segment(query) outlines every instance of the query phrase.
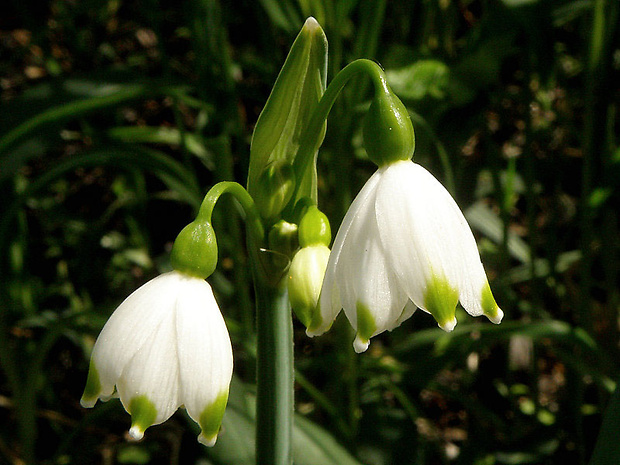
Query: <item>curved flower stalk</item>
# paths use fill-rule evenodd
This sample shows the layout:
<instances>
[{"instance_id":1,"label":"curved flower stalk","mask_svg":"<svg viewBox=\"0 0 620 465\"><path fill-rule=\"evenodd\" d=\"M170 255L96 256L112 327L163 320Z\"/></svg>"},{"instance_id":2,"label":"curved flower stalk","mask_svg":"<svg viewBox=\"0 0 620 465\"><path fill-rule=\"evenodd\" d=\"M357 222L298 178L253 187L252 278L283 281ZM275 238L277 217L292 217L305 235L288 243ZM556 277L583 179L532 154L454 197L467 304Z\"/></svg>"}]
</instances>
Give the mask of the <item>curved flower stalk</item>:
<instances>
[{"instance_id":1,"label":"curved flower stalk","mask_svg":"<svg viewBox=\"0 0 620 465\"><path fill-rule=\"evenodd\" d=\"M413 314L415 306L433 315L442 329L450 331L456 326L455 307L459 301L468 313L474 316L485 315L496 324L502 320L503 313L494 300L480 259L474 237L460 209L445 188L423 167L407 159L383 165L367 182L350 207L337 234L327 268L319 303L319 310L307 332L311 336L323 334L330 326L342 307L357 333L353 348L358 352L366 351L371 337L396 327Z\"/></svg>"},{"instance_id":2,"label":"curved flower stalk","mask_svg":"<svg viewBox=\"0 0 620 465\"><path fill-rule=\"evenodd\" d=\"M115 394L119 396L124 408L132 415L132 424L128 434L135 440L141 439L148 427L165 421L183 404L190 417L200 425L202 431L198 441L210 447L215 444L226 405L233 366L232 348L227 329L209 284L200 278L176 270L161 275L148 282L131 294L116 310L105 325L94 346L86 387L80 403L85 407L93 407L98 399L107 400Z\"/></svg>"}]
</instances>

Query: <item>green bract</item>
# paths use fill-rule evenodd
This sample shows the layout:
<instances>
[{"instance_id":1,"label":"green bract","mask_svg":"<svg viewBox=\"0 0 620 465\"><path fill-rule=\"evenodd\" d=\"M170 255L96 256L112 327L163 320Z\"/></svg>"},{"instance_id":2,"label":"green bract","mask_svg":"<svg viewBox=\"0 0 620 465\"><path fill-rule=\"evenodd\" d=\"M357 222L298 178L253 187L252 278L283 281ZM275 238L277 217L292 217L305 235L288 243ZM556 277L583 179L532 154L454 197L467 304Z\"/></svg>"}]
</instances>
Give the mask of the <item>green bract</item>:
<instances>
[{"instance_id":1,"label":"green bract","mask_svg":"<svg viewBox=\"0 0 620 465\"><path fill-rule=\"evenodd\" d=\"M281 212L291 199L294 193L295 187L295 177L293 167L285 161L279 160L267 166L259 177L255 194L255 198L261 199L257 206L262 217L269 220L273 220Z\"/></svg>"},{"instance_id":2,"label":"green bract","mask_svg":"<svg viewBox=\"0 0 620 465\"><path fill-rule=\"evenodd\" d=\"M292 173L293 163L299 147L301 135L325 90L327 69L327 40L323 31L314 18L308 18L294 43L265 106L259 117L252 138L248 185L248 191L254 199L263 219L272 220L291 202L303 197L310 197L316 201L316 170L314 162L303 173ZM314 157L324 136L324 128L312 152ZM300 183L296 199L290 199L296 187L294 183Z\"/></svg>"},{"instance_id":3,"label":"green bract","mask_svg":"<svg viewBox=\"0 0 620 465\"><path fill-rule=\"evenodd\" d=\"M175 241L171 253L171 263L174 269L195 277L205 279L212 274L216 267L218 256L216 236L212 226L209 222L200 222L196 220L189 224L180 232Z\"/></svg>"},{"instance_id":4,"label":"green bract","mask_svg":"<svg viewBox=\"0 0 620 465\"><path fill-rule=\"evenodd\" d=\"M401 160L411 160L415 147L415 133L407 109L400 100L391 90L385 80L383 80L383 87L375 89L375 94L363 124L363 131L364 145L370 159L380 167L389 163Z\"/></svg>"}]
</instances>

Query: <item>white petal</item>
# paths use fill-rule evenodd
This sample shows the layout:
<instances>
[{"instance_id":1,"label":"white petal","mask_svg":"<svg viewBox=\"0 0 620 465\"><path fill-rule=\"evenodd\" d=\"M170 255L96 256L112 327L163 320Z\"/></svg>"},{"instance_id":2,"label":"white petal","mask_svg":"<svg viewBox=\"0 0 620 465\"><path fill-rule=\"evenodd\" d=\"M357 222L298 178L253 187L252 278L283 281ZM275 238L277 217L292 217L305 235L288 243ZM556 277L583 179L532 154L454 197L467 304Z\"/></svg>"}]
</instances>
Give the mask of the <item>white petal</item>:
<instances>
[{"instance_id":1,"label":"white petal","mask_svg":"<svg viewBox=\"0 0 620 465\"><path fill-rule=\"evenodd\" d=\"M148 424L141 424L137 425L142 433L149 425L158 424L168 419L180 405L179 394L179 375L174 306L169 309L167 317L163 319L158 326L125 366L117 382L118 394L126 410L132 414L133 429L136 430L134 407L132 403L138 398L146 398L155 408L155 418L151 419Z\"/></svg>"},{"instance_id":2,"label":"white petal","mask_svg":"<svg viewBox=\"0 0 620 465\"><path fill-rule=\"evenodd\" d=\"M371 177L355 199L345 217L335 240L321 295L321 310L325 305L337 313L342 305L349 320L358 333L354 345L355 350L359 352L366 350L371 337L395 326L407 301L407 295L400 290L398 284L387 265L374 213L376 188L381 183L381 174L379 170ZM338 300L332 297L337 292Z\"/></svg>"},{"instance_id":3,"label":"white petal","mask_svg":"<svg viewBox=\"0 0 620 465\"><path fill-rule=\"evenodd\" d=\"M101 397L110 397L113 393L114 387L124 368L164 320L168 318L173 309L177 294L177 287L181 274L177 272L169 272L161 275L144 284L123 301L108 320L98 338L93 349L92 359L99 373L101 385Z\"/></svg>"},{"instance_id":4,"label":"white petal","mask_svg":"<svg viewBox=\"0 0 620 465\"><path fill-rule=\"evenodd\" d=\"M401 325L404 321L408 319L414 314L417 309L416 305L410 300L408 300L401 314L396 321L394 326L392 328L388 328L390 331Z\"/></svg>"},{"instance_id":5,"label":"white petal","mask_svg":"<svg viewBox=\"0 0 620 465\"><path fill-rule=\"evenodd\" d=\"M377 193L377 220L380 226L381 234L391 264L410 297L418 307L425 309L424 303L426 287L434 276L443 277L458 293L459 299L466 310L474 316L482 314L481 297L483 286L487 282L474 237L459 207L445 188L424 168L412 162L396 162L387 168Z\"/></svg>"},{"instance_id":6,"label":"white petal","mask_svg":"<svg viewBox=\"0 0 620 465\"><path fill-rule=\"evenodd\" d=\"M338 266L337 281L341 290L342 305L349 320L354 328L359 331L358 313L361 304L369 311L375 326L371 337L393 327L401 314L408 299L405 293L401 291L397 281L387 266L385 254L381 243L375 218L374 203L369 203L369 207L364 211L360 211L356 222L352 228L346 242L343 246Z\"/></svg>"},{"instance_id":7,"label":"white petal","mask_svg":"<svg viewBox=\"0 0 620 465\"><path fill-rule=\"evenodd\" d=\"M228 393L233 369L233 353L228 331L210 286L206 281L189 277L184 287L184 294L180 295L177 304L176 326L180 375L181 401L185 406L189 415L199 424L204 409L214 403L222 393Z\"/></svg>"},{"instance_id":8,"label":"white petal","mask_svg":"<svg viewBox=\"0 0 620 465\"><path fill-rule=\"evenodd\" d=\"M341 294L336 275L341 253L352 225L356 220L360 210L366 209L366 204L369 196L374 196L374 188L379 181L379 177L376 172L366 183L356 197L346 214L336 236L331 251L321 290L319 301L319 313L321 321L317 324L313 324L308 328L306 332L308 336L316 336L322 334L330 328L334 320L342 308L341 298Z\"/></svg>"}]
</instances>

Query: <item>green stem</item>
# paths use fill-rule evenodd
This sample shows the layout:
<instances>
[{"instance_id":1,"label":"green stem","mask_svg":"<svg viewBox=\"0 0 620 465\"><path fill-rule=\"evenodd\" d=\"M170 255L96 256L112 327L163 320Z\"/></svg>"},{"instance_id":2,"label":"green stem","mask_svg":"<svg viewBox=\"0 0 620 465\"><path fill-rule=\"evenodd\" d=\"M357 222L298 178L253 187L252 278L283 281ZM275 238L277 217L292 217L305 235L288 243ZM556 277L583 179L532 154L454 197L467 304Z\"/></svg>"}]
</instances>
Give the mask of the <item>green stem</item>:
<instances>
[{"instance_id":1,"label":"green stem","mask_svg":"<svg viewBox=\"0 0 620 465\"><path fill-rule=\"evenodd\" d=\"M265 235L264 228L260 215L253 199L244 187L238 183L230 181L222 181L215 185L208 191L203 200L196 218L197 222L206 222L211 223L212 214L216 203L222 195L228 193L232 195L240 205L245 215L246 225L248 232L248 248L253 260L262 265L262 278L268 276L264 262L260 260L260 252Z\"/></svg>"},{"instance_id":2,"label":"green stem","mask_svg":"<svg viewBox=\"0 0 620 465\"><path fill-rule=\"evenodd\" d=\"M327 88L314 111L310 120L300 139L300 145L293 164L294 171L302 180L302 176L306 171L314 159L313 154L317 151L316 141L321 139L319 137L326 119L334 103L340 92L350 79L355 76L362 73L368 74L376 88L384 88L387 92L388 87L384 72L380 66L373 61L365 59L358 59L348 65L337 74ZM297 192L292 197L296 198Z\"/></svg>"},{"instance_id":3,"label":"green stem","mask_svg":"<svg viewBox=\"0 0 620 465\"><path fill-rule=\"evenodd\" d=\"M257 400L256 423L256 465L292 465L292 441L294 402L293 392L294 382L292 314L284 281L275 287L267 284L255 274L255 287L257 306Z\"/></svg>"}]
</instances>

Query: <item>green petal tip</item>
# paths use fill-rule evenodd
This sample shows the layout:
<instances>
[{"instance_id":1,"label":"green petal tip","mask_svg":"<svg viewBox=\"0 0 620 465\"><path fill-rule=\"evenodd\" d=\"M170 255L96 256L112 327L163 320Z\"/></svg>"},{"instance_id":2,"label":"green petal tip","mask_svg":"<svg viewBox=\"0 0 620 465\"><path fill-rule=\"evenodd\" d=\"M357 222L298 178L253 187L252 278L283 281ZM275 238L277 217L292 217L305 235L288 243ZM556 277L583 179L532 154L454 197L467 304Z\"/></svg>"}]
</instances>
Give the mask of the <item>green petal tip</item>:
<instances>
[{"instance_id":1,"label":"green petal tip","mask_svg":"<svg viewBox=\"0 0 620 465\"><path fill-rule=\"evenodd\" d=\"M360 353L365 352L368 348L371 340L361 337L358 333L353 343L353 346L356 353Z\"/></svg>"},{"instance_id":2,"label":"green petal tip","mask_svg":"<svg viewBox=\"0 0 620 465\"><path fill-rule=\"evenodd\" d=\"M153 402L151 402L144 394L131 399L128 410L132 418L132 424L128 434L133 440L137 441L142 439L144 435L144 431L149 427L155 423L157 416L157 410Z\"/></svg>"},{"instance_id":3,"label":"green petal tip","mask_svg":"<svg viewBox=\"0 0 620 465\"><path fill-rule=\"evenodd\" d=\"M94 406L101 392L101 384L99 375L96 367L92 359L91 360L89 366L89 370L86 384L80 403L84 408L90 408Z\"/></svg>"},{"instance_id":4,"label":"green petal tip","mask_svg":"<svg viewBox=\"0 0 620 465\"><path fill-rule=\"evenodd\" d=\"M439 326L444 330L449 332L453 330L456 324L455 312L458 301L458 292L450 284L447 279L434 273L427 285L427 289L424 298L424 305L427 311L432 314Z\"/></svg>"},{"instance_id":5,"label":"green petal tip","mask_svg":"<svg viewBox=\"0 0 620 465\"><path fill-rule=\"evenodd\" d=\"M456 326L457 322L456 318L451 319L453 320L449 320L442 323L438 323L438 326L443 330L447 332L452 332Z\"/></svg>"},{"instance_id":6,"label":"green petal tip","mask_svg":"<svg viewBox=\"0 0 620 465\"><path fill-rule=\"evenodd\" d=\"M503 312L497 304L494 298L488 282L487 281L484 285L482 290L481 303L483 310L484 315L492 322L495 324L499 324L502 321L504 314Z\"/></svg>"},{"instance_id":7,"label":"green petal tip","mask_svg":"<svg viewBox=\"0 0 620 465\"><path fill-rule=\"evenodd\" d=\"M215 445L217 438L217 434L210 436L206 436L205 434L201 433L200 434L197 439L199 443L200 443L208 447L212 447Z\"/></svg>"},{"instance_id":8,"label":"green petal tip","mask_svg":"<svg viewBox=\"0 0 620 465\"><path fill-rule=\"evenodd\" d=\"M198 437L198 441L206 446L211 447L215 444L221 425L228 399L228 390L225 390L216 397L213 402L209 404L205 407L200 415L198 422L201 428L201 432Z\"/></svg>"}]
</instances>

